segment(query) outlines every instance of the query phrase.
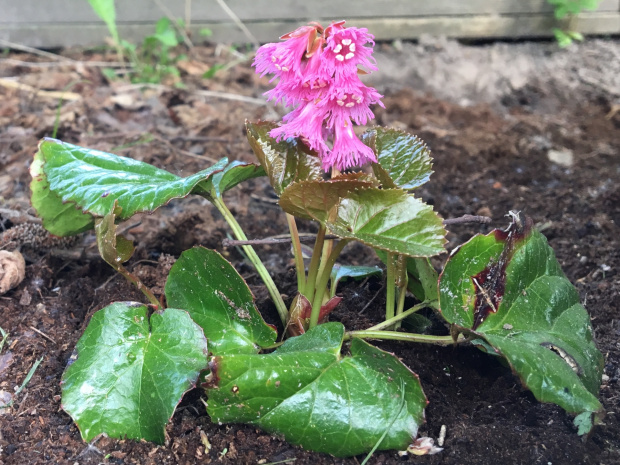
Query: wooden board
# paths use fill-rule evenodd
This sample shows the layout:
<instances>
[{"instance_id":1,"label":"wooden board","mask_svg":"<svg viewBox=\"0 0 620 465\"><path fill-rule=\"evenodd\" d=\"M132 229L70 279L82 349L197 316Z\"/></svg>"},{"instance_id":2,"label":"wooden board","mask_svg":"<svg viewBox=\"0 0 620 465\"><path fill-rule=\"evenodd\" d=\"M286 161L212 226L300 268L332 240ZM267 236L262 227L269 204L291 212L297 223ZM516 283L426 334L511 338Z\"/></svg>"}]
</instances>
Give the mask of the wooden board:
<instances>
[{"instance_id":1,"label":"wooden board","mask_svg":"<svg viewBox=\"0 0 620 465\"><path fill-rule=\"evenodd\" d=\"M325 26L335 19L347 18L349 25L367 27L378 40L415 39L424 34L441 35L453 38L503 38L548 37L552 35L552 29L563 24L554 19L551 7L546 0L432 0L360 0L354 1L306 0L226 0L226 4L230 6L260 42L274 41L277 37L311 20L319 21ZM0 0L0 40L42 48L102 45L109 34L103 22L94 14L86 0ZM212 29L213 33L209 40L226 43L245 43L250 41L214 0L193 0L191 15L193 37L199 39L198 31L202 28ZM153 33L155 21L165 15L156 5L155 0L117 0L117 22L121 37L134 43ZM596 12L583 12L572 27L585 34L620 35L620 0L602 0ZM185 18L185 0L157 0L169 8L176 17Z\"/></svg>"},{"instance_id":2,"label":"wooden board","mask_svg":"<svg viewBox=\"0 0 620 465\"><path fill-rule=\"evenodd\" d=\"M350 1L314 0L225 0L227 4L242 21L315 20L322 17L331 20L362 18L389 18L439 16L530 14L551 13L554 8L545 0L362 0ZM53 24L96 23L101 22L91 9L87 0L0 0L0 24ZM117 24L128 24L151 23L165 15L154 0L117 0ZM190 17L191 22L229 22L230 18L215 0L192 0ZM186 19L185 0L159 0L175 17ZM597 12L619 12L620 0L601 0Z\"/></svg>"}]
</instances>

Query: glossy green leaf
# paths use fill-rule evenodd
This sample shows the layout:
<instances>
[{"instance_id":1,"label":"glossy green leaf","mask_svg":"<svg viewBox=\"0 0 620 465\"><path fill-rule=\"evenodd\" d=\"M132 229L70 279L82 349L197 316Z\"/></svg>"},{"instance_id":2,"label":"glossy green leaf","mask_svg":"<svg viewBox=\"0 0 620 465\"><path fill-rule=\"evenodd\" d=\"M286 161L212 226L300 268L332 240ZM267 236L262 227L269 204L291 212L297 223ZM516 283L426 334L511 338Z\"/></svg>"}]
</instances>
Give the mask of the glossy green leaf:
<instances>
[{"instance_id":1,"label":"glossy green leaf","mask_svg":"<svg viewBox=\"0 0 620 465\"><path fill-rule=\"evenodd\" d=\"M222 171L216 173L205 181L200 183L194 193L201 194L208 198L221 198L224 192L231 189L243 181L265 175L264 169L260 166L254 164L237 161L233 161L226 166Z\"/></svg>"},{"instance_id":2,"label":"glossy green leaf","mask_svg":"<svg viewBox=\"0 0 620 465\"><path fill-rule=\"evenodd\" d=\"M530 223L516 219L506 232L496 230L485 236L478 235L460 248L451 256L440 278L440 305L443 316L459 330L484 339L498 353L505 357L513 370L540 401L556 403L571 413L598 411L602 406L597 399L602 373L603 357L594 344L589 316L580 302L579 294L564 275L554 253L541 233L532 229Z\"/></svg>"},{"instance_id":3,"label":"glossy green leaf","mask_svg":"<svg viewBox=\"0 0 620 465\"><path fill-rule=\"evenodd\" d=\"M43 226L51 233L58 236L68 236L77 234L81 232L94 228L94 220L91 215L82 213L73 203L64 203L60 197L51 191L47 179L43 170L44 159L42 154L39 150L35 155L33 162L30 167L30 172L32 179L30 186L31 190L31 202L39 217L42 218Z\"/></svg>"},{"instance_id":4,"label":"glossy green leaf","mask_svg":"<svg viewBox=\"0 0 620 465\"><path fill-rule=\"evenodd\" d=\"M188 311L194 321L202 327L209 342L209 349L213 354L248 353L256 353L262 347L274 345L277 335L275 328L266 324L254 305L254 299L246 283L230 263L217 252L199 246L182 253L171 269L165 288L165 294L168 305Z\"/></svg>"},{"instance_id":5,"label":"glossy green leaf","mask_svg":"<svg viewBox=\"0 0 620 465\"><path fill-rule=\"evenodd\" d=\"M94 314L85 332L78 342L76 349L77 358L67 368L62 377L62 407L75 421L85 441L89 441L102 433L115 438L145 439L159 443L164 443L164 429L184 393L194 386L199 374L207 365L207 342L200 327L194 323L185 311L170 308L161 313L154 313L149 319L147 306L132 302L119 302L110 305Z\"/></svg>"},{"instance_id":6,"label":"glossy green leaf","mask_svg":"<svg viewBox=\"0 0 620 465\"><path fill-rule=\"evenodd\" d=\"M382 189L365 186L363 181L338 181L330 182L300 182L290 185L284 192L279 203L285 211L299 217L313 219L325 225L330 233L346 239L354 239L378 249L416 257L425 257L439 254L444 251L445 233L441 218L425 203L400 189Z\"/></svg>"},{"instance_id":7,"label":"glossy green leaf","mask_svg":"<svg viewBox=\"0 0 620 465\"><path fill-rule=\"evenodd\" d=\"M427 182L432 174L432 161L429 150L423 142L418 138L400 130L390 128L376 127L364 134L363 141L377 153L378 163L372 163L373 171L385 188L400 188L406 190L414 189Z\"/></svg>"},{"instance_id":8,"label":"glossy green leaf","mask_svg":"<svg viewBox=\"0 0 620 465\"><path fill-rule=\"evenodd\" d=\"M315 155L302 143L296 139L288 139L277 142L267 134L278 125L272 122L263 122L253 123L246 121L247 138L254 152L265 171L278 197L288 185L299 180L320 180L323 176L323 172L320 159Z\"/></svg>"},{"instance_id":9,"label":"glossy green leaf","mask_svg":"<svg viewBox=\"0 0 620 465\"><path fill-rule=\"evenodd\" d=\"M340 265L336 264L333 268L330 277L331 285L331 289L330 293L332 297L335 295L338 284L341 280L350 278L357 279L366 278L375 275L382 275L382 269L376 266L362 266Z\"/></svg>"},{"instance_id":10,"label":"glossy green leaf","mask_svg":"<svg viewBox=\"0 0 620 465\"><path fill-rule=\"evenodd\" d=\"M187 196L192 193L197 184L223 169L227 163L226 158L206 169L186 178L182 178L148 164L128 158L76 146L52 139L43 139L39 145L39 152L43 158L42 174L51 191L65 202L71 203L84 212L96 217L101 217L110 212L116 200L122 211L117 219L124 220L140 212L153 211L173 199ZM48 214L45 210L41 209L37 211L45 220Z\"/></svg>"},{"instance_id":11,"label":"glossy green leaf","mask_svg":"<svg viewBox=\"0 0 620 465\"><path fill-rule=\"evenodd\" d=\"M288 442L301 445L306 449L328 453L340 457L359 454L371 450L392 423L386 436L379 445L379 449L405 449L417 432L427 402L417 377L394 356L357 339L352 340L349 356L343 357L339 355L345 328L339 323L327 323L313 328L303 335L289 339L273 353L262 355L225 355L215 358L211 364L212 378L208 390L208 412L214 422L244 422L258 426L269 432L283 435Z\"/></svg>"}]
</instances>

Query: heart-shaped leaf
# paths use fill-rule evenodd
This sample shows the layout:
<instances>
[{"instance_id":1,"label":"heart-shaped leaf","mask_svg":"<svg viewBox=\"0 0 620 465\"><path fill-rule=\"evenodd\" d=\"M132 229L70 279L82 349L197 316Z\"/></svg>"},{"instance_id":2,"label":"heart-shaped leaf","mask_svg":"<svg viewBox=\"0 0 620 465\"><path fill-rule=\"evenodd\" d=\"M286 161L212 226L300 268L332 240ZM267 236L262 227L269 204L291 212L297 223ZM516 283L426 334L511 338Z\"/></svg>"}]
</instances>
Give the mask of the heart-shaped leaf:
<instances>
[{"instance_id":1,"label":"heart-shaped leaf","mask_svg":"<svg viewBox=\"0 0 620 465\"><path fill-rule=\"evenodd\" d=\"M186 178L182 178L148 164L124 157L76 146L52 139L43 139L39 145L39 153L43 160L42 169L36 171L42 176L42 181L49 184L49 190L63 201L73 204L85 213L99 218L111 211L116 200L122 211L117 220L124 220L139 212L153 211L173 199L186 196L192 193L197 184L223 169L228 162L224 158L211 167ZM58 223L48 219L49 212L39 208L38 213L48 223ZM33 198L33 204L41 203L41 199ZM61 227L59 231L49 231L55 234L63 232ZM40 196L41 192L37 191L32 193ZM51 213L57 215L57 210Z\"/></svg>"},{"instance_id":2,"label":"heart-shaped leaf","mask_svg":"<svg viewBox=\"0 0 620 465\"><path fill-rule=\"evenodd\" d=\"M78 342L76 349L77 357L68 367L62 377L62 408L74 419L85 441L89 441L101 433L116 438L144 439L160 443L164 442L164 429L184 393L194 386L200 372L207 367L207 342L200 327L192 321L187 312L170 308L161 313L154 313L149 320L147 306L131 302L119 302L110 305L94 314L85 332Z\"/></svg>"},{"instance_id":3,"label":"heart-shaped leaf","mask_svg":"<svg viewBox=\"0 0 620 465\"><path fill-rule=\"evenodd\" d=\"M432 161L429 150L423 142L418 138L400 130L390 128L376 127L363 134L362 140L377 153L378 162L372 164L373 171L385 188L400 188L406 190L414 189L427 182L432 174Z\"/></svg>"},{"instance_id":4,"label":"heart-shaped leaf","mask_svg":"<svg viewBox=\"0 0 620 465\"><path fill-rule=\"evenodd\" d=\"M32 179L30 186L31 190L31 202L38 214L42 219L44 227L53 234L59 236L68 236L77 234L88 230L94 228L94 220L92 216L82 212L72 203L63 203L62 199L56 194L50 190L49 183L43 170L43 166L45 162L42 152L38 151L35 155L33 162L30 167L30 172Z\"/></svg>"},{"instance_id":5,"label":"heart-shaped leaf","mask_svg":"<svg viewBox=\"0 0 620 465\"><path fill-rule=\"evenodd\" d=\"M275 328L266 324L254 305L254 299L246 283L230 263L221 256L218 252L201 247L196 247L182 253L171 269L165 288L165 293L168 305L188 311L194 321L202 327L209 342L209 349L213 354L248 353L256 353L262 347L274 345L277 335Z\"/></svg>"},{"instance_id":6,"label":"heart-shaped leaf","mask_svg":"<svg viewBox=\"0 0 620 465\"><path fill-rule=\"evenodd\" d=\"M602 374L603 358L593 342L591 324L586 310L580 303L579 294L564 275L554 253L541 233L531 228L531 220L524 222L517 217L506 231L496 230L485 236L478 235L460 248L451 256L440 278L440 304L442 315L460 331L483 338L498 353L505 357L513 370L541 402L552 402L573 413L598 411L601 407L597 397Z\"/></svg>"},{"instance_id":7,"label":"heart-shaped leaf","mask_svg":"<svg viewBox=\"0 0 620 465\"><path fill-rule=\"evenodd\" d=\"M309 149L297 139L289 139L276 142L268 133L278 125L272 122L263 122L253 123L246 121L247 138L254 152L265 171L276 194L280 196L283 190L291 183L302 180L320 180L324 177L320 159L311 153Z\"/></svg>"},{"instance_id":8,"label":"heart-shaped leaf","mask_svg":"<svg viewBox=\"0 0 620 465\"><path fill-rule=\"evenodd\" d=\"M216 173L205 181L200 183L193 193L201 194L210 199L220 198L224 192L231 189L243 181L265 175L265 171L262 167L254 164L237 161L233 161L226 166L223 170Z\"/></svg>"},{"instance_id":9,"label":"heart-shaped leaf","mask_svg":"<svg viewBox=\"0 0 620 465\"><path fill-rule=\"evenodd\" d=\"M211 364L212 376L207 391L209 399L208 412L214 422L244 422L259 426L269 432L284 435L287 441L315 451L325 452L339 457L359 454L371 450L387 430L387 434L378 446L380 450L405 448L417 434L418 426L423 420L427 402L417 377L394 356L357 339L352 340L349 357L339 356L345 328L339 323L328 323L314 327L303 335L289 339L273 353L264 355L226 355L215 357Z\"/></svg>"},{"instance_id":10,"label":"heart-shaped leaf","mask_svg":"<svg viewBox=\"0 0 620 465\"><path fill-rule=\"evenodd\" d=\"M325 225L330 233L346 239L354 239L376 248L409 256L424 257L440 254L444 251L445 233L441 218L425 203L400 189L382 189L360 185L360 181L339 181L335 178L334 182L300 182L290 185L284 192L279 203L285 211L299 217L313 219Z\"/></svg>"}]
</instances>

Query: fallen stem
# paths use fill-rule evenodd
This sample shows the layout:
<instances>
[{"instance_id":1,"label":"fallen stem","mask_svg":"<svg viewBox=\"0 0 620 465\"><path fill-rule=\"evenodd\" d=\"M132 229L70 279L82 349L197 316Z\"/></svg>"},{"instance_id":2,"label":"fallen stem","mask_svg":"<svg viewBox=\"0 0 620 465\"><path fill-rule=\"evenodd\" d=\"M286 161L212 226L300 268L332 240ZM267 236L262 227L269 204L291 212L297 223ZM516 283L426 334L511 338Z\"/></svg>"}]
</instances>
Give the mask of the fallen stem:
<instances>
[{"instance_id":1,"label":"fallen stem","mask_svg":"<svg viewBox=\"0 0 620 465\"><path fill-rule=\"evenodd\" d=\"M11 407L14 403L16 398L20 394L30 381L36 370L44 358L42 356L40 359L36 360L34 364L29 371L26 377L20 387L16 390L14 395L10 402L5 407Z\"/></svg>"},{"instance_id":2,"label":"fallen stem","mask_svg":"<svg viewBox=\"0 0 620 465\"><path fill-rule=\"evenodd\" d=\"M243 32L253 45L255 49L259 48L260 44L256 37L252 33L236 14L223 0L216 0L220 6L233 21L242 32Z\"/></svg>"},{"instance_id":3,"label":"fallen stem","mask_svg":"<svg viewBox=\"0 0 620 465\"><path fill-rule=\"evenodd\" d=\"M492 222L492 218L484 216L470 215L464 215L461 217L442 220L444 225L460 224L471 223L475 223L488 224Z\"/></svg>"},{"instance_id":4,"label":"fallen stem","mask_svg":"<svg viewBox=\"0 0 620 465\"><path fill-rule=\"evenodd\" d=\"M349 340L355 337L363 339L370 339L393 340L410 342L425 343L440 345L451 345L463 342L466 339L459 337L456 342L451 335L445 336L439 336L390 331L360 330L358 331L350 331L345 333L344 340Z\"/></svg>"},{"instance_id":5,"label":"fallen stem","mask_svg":"<svg viewBox=\"0 0 620 465\"><path fill-rule=\"evenodd\" d=\"M287 236L283 237L269 237L261 239L243 240L234 240L226 238L222 240L222 245L225 247L247 245L266 245L282 243L288 243L292 242L291 236ZM299 242L315 242L317 235L302 234L298 234ZM337 239L339 236L331 235L325 235L324 239Z\"/></svg>"},{"instance_id":6,"label":"fallen stem","mask_svg":"<svg viewBox=\"0 0 620 465\"><path fill-rule=\"evenodd\" d=\"M1 353L4 346L8 339L9 333L4 331L2 327L0 327L0 334L3 338L1 343L0 341L0 353Z\"/></svg>"},{"instance_id":7,"label":"fallen stem","mask_svg":"<svg viewBox=\"0 0 620 465\"><path fill-rule=\"evenodd\" d=\"M36 55L42 56L48 58L61 62L75 63L76 60L56 54L21 44L16 43L2 39L0 39L0 46L29 53Z\"/></svg>"},{"instance_id":8,"label":"fallen stem","mask_svg":"<svg viewBox=\"0 0 620 465\"><path fill-rule=\"evenodd\" d=\"M244 240L246 241L224 239L221 243L225 246L252 245L267 245L277 243L287 243L292 241L291 237L268 237L261 239ZM489 217L469 215L465 215L461 217L442 220L444 225L475 223L488 224L493 220ZM310 242L315 240L316 236L314 235L305 234L299 236L301 242ZM330 235L326 234L324 238L326 240L338 239L339 236L331 234Z\"/></svg>"}]
</instances>

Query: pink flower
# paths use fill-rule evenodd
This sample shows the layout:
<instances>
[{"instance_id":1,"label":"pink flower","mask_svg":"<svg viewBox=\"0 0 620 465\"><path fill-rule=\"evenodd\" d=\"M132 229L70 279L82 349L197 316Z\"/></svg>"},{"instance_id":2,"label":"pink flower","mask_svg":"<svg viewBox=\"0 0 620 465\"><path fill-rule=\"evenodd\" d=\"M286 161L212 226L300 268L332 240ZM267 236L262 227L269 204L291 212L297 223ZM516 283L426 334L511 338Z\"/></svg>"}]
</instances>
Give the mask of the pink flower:
<instances>
[{"instance_id":1,"label":"pink flower","mask_svg":"<svg viewBox=\"0 0 620 465\"><path fill-rule=\"evenodd\" d=\"M337 78L357 73L358 66L362 66L368 71L373 71L377 70L374 60L371 61L374 43L374 36L368 33L366 28L348 28L340 27L331 29L332 34L327 37L325 54L326 58L324 62L327 68L329 73L335 73ZM366 44L372 45L366 48Z\"/></svg>"},{"instance_id":2,"label":"pink flower","mask_svg":"<svg viewBox=\"0 0 620 465\"><path fill-rule=\"evenodd\" d=\"M382 96L373 88L365 86L361 81L357 74L352 74L338 81L339 85L330 87L328 92L325 97L325 104L330 107L331 116L349 116L359 125L365 125L370 120L374 118L374 114L370 109L369 105L374 104L378 104L384 108L384 104L379 100Z\"/></svg>"},{"instance_id":3,"label":"pink flower","mask_svg":"<svg viewBox=\"0 0 620 465\"><path fill-rule=\"evenodd\" d=\"M327 172L330 168L335 167L341 171L356 166L360 166L368 162L376 162L377 160L375 153L372 149L360 141L353 130L353 125L350 119L346 117L335 117L333 126L334 132L334 141L332 150L324 154L322 158L323 167Z\"/></svg>"},{"instance_id":4,"label":"pink flower","mask_svg":"<svg viewBox=\"0 0 620 465\"><path fill-rule=\"evenodd\" d=\"M269 100L297 107L283 118L283 124L269 133L277 140L293 137L300 137L319 155L326 171L333 167L342 170L376 160L373 151L358 139L353 129L353 123L363 125L374 117L369 105L376 104L383 106L380 100L381 96L375 89L364 85L358 77L358 66L363 66L368 71L377 70L372 56L374 37L364 28L346 28L343 21L330 24L325 30L318 23L302 27L281 37L285 42L265 45L259 48L253 64L261 75L271 74L280 79L275 87L266 93Z\"/></svg>"},{"instance_id":5,"label":"pink flower","mask_svg":"<svg viewBox=\"0 0 620 465\"><path fill-rule=\"evenodd\" d=\"M300 75L300 66L303 55L311 50L317 31L315 27L311 26L304 26L292 32L280 37L287 40L283 43L273 43L267 44L259 48L253 64L262 77L266 74L273 74L277 77L286 77L289 73Z\"/></svg>"},{"instance_id":6,"label":"pink flower","mask_svg":"<svg viewBox=\"0 0 620 465\"><path fill-rule=\"evenodd\" d=\"M329 149L323 137L324 127L325 112L319 108L311 101L300 105L296 109L284 116L285 123L270 132L270 136L277 140L286 139L294 137L301 137L308 146L319 153L319 156L329 151Z\"/></svg>"}]
</instances>

